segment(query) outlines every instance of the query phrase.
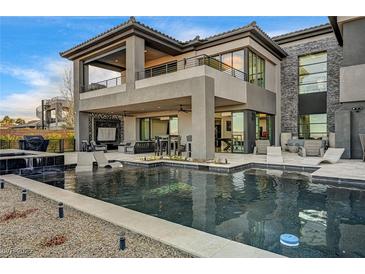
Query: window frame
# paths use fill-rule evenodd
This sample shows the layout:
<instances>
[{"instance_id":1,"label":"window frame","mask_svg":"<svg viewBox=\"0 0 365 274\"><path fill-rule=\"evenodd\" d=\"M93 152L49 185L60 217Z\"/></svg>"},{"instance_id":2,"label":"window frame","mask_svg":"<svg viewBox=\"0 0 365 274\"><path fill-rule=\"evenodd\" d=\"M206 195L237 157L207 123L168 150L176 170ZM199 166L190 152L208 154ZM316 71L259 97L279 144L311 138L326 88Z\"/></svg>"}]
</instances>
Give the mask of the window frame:
<instances>
[{"instance_id":1,"label":"window frame","mask_svg":"<svg viewBox=\"0 0 365 274\"><path fill-rule=\"evenodd\" d=\"M307 54L298 56L298 94L308 94L320 92L327 92L328 90L328 52L326 51L320 51L318 52L314 52ZM306 64L301 65L301 58L302 58L313 55L317 55L320 54L325 54L326 56L325 61L317 62ZM323 71L319 71L312 73L304 74L300 72L301 68L314 65L318 65L319 64L326 64L326 69ZM305 76L316 75L318 74L325 74L326 76L326 80L324 81L319 81L303 83L299 82L301 81L300 77ZM301 86L311 85L320 84L324 84L322 83L326 83L326 91L317 89L316 91L305 92L301 91Z\"/></svg>"},{"instance_id":2,"label":"window frame","mask_svg":"<svg viewBox=\"0 0 365 274\"><path fill-rule=\"evenodd\" d=\"M266 86L266 80L265 75L266 69L265 58L263 58L258 54L252 50L250 48L248 51L248 79L249 83L256 85L260 87L265 88ZM255 67L255 72L254 70Z\"/></svg>"},{"instance_id":3,"label":"window frame","mask_svg":"<svg viewBox=\"0 0 365 274\"><path fill-rule=\"evenodd\" d=\"M322 135L320 138L324 138L322 137L328 135L328 114L326 113L314 113L312 114L308 114L298 115L298 138L301 139L312 139L311 135L313 134ZM326 119L325 123L321 122L316 122L312 123L310 120L310 116L312 116L313 115L325 115ZM303 131L301 132L302 125L303 126L307 124L301 123L301 117L303 116L308 116L309 120L308 127L309 125L309 131ZM311 125L325 125L326 131L324 132L316 132L318 131L311 132L311 130L310 129Z\"/></svg>"}]
</instances>

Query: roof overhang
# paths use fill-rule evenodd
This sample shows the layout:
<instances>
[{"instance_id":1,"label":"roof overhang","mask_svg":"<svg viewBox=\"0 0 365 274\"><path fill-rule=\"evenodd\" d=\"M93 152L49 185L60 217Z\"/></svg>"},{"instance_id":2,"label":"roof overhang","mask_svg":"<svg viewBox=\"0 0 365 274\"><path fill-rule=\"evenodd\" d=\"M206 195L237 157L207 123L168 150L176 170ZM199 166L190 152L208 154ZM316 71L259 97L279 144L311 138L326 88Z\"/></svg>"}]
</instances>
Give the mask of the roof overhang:
<instances>
[{"instance_id":1,"label":"roof overhang","mask_svg":"<svg viewBox=\"0 0 365 274\"><path fill-rule=\"evenodd\" d=\"M199 50L210 47L240 39L248 37L252 38L254 40L262 46L272 54L280 60L288 55L281 47L265 34L256 26L251 25L246 27L220 35L209 38L199 44L195 45L193 49Z\"/></svg>"},{"instance_id":2,"label":"roof overhang","mask_svg":"<svg viewBox=\"0 0 365 274\"><path fill-rule=\"evenodd\" d=\"M334 32L339 45L342 46L343 46L343 41L342 34L339 27L337 20L337 16L328 16L329 20Z\"/></svg>"},{"instance_id":3,"label":"roof overhang","mask_svg":"<svg viewBox=\"0 0 365 274\"><path fill-rule=\"evenodd\" d=\"M74 60L79 58L83 56L102 49L114 44L129 37L133 35L139 36L145 40L147 45L160 49L169 54L174 55L180 54L182 51L179 44L176 40L168 38L168 37L149 28L134 21L129 20L125 23L118 26L70 49L60 53L61 56L70 60Z\"/></svg>"},{"instance_id":4,"label":"roof overhang","mask_svg":"<svg viewBox=\"0 0 365 274\"><path fill-rule=\"evenodd\" d=\"M326 25L322 25L294 32L278 36L272 38L274 41L280 45L305 39L310 38L317 36L328 34L333 32L333 30L330 24L324 24Z\"/></svg>"},{"instance_id":5,"label":"roof overhang","mask_svg":"<svg viewBox=\"0 0 365 274\"><path fill-rule=\"evenodd\" d=\"M194 50L201 49L239 39L243 37L250 37L254 39L275 56L280 59L287 56L286 52L274 41L253 23L243 27L204 39L197 37L193 40L186 42L182 42L138 22L132 17L128 21L113 28L72 48L60 53L61 57L71 60L82 58L84 56L92 55L96 52L102 52L107 48L115 46L116 47L121 47L118 43L133 35L139 36L145 40L147 46L153 47L173 56Z\"/></svg>"}]
</instances>

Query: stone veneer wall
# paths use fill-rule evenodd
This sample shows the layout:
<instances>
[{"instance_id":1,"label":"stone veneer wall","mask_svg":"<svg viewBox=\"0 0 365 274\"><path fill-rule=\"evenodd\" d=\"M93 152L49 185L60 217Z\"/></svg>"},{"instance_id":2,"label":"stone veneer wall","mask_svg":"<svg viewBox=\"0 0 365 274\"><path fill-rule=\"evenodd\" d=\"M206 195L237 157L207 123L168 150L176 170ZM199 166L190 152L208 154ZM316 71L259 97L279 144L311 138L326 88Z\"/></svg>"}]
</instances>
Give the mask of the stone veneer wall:
<instances>
[{"instance_id":1,"label":"stone veneer wall","mask_svg":"<svg viewBox=\"0 0 365 274\"><path fill-rule=\"evenodd\" d=\"M113 120L119 120L120 122L120 140L121 142L124 141L124 121L123 116L110 114L96 113L90 113L88 117L88 131L89 141L92 140L93 140L93 128L94 118L100 119Z\"/></svg>"},{"instance_id":2,"label":"stone veneer wall","mask_svg":"<svg viewBox=\"0 0 365 274\"><path fill-rule=\"evenodd\" d=\"M298 101L299 89L298 85L299 79L298 72L299 56L323 51L327 51L327 82L327 114L328 132L335 132L335 121L334 114L337 108L339 108L339 96L340 92L339 88L340 74L339 76L343 53L342 49L338 44L334 36L320 39L316 40L318 41L306 42L291 46L279 45L290 55L281 62L281 122L282 132L291 132L296 136L298 133Z\"/></svg>"}]
</instances>

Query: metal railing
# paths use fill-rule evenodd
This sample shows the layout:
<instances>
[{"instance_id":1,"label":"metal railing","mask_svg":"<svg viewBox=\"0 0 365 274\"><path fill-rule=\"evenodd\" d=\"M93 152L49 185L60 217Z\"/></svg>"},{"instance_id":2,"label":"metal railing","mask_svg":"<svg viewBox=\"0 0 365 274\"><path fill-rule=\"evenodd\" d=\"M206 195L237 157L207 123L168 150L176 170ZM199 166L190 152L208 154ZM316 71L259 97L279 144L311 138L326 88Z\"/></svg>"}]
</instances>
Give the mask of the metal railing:
<instances>
[{"instance_id":1,"label":"metal railing","mask_svg":"<svg viewBox=\"0 0 365 274\"><path fill-rule=\"evenodd\" d=\"M66 139L46 139L50 141L47 148L47 152L58 153L68 152L72 152L75 151L75 139L73 138L68 138ZM4 140L0 139L0 149L21 149L20 140Z\"/></svg>"},{"instance_id":2,"label":"metal railing","mask_svg":"<svg viewBox=\"0 0 365 274\"><path fill-rule=\"evenodd\" d=\"M126 76L123 72L121 76L105 80L98 82L92 83L88 85L83 87L82 90L84 92L96 90L100 89L113 87L122 85L122 84L126 83Z\"/></svg>"},{"instance_id":3,"label":"metal railing","mask_svg":"<svg viewBox=\"0 0 365 274\"><path fill-rule=\"evenodd\" d=\"M247 81L248 79L247 74L244 72L234 68L210 56L206 55L201 55L193 57L184 59L180 61L176 61L145 69L145 70L136 73L136 79L139 80L153 77L170 73L180 70L199 66L206 65L222 72L230 75L243 81Z\"/></svg>"}]
</instances>

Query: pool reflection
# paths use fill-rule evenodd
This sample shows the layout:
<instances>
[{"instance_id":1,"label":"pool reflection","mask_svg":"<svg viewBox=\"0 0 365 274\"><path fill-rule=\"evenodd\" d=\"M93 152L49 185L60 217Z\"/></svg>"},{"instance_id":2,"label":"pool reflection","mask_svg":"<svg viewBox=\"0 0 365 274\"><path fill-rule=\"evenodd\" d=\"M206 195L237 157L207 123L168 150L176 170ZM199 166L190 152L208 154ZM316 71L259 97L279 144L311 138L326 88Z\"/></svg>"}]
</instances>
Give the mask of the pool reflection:
<instances>
[{"instance_id":1,"label":"pool reflection","mask_svg":"<svg viewBox=\"0 0 365 274\"><path fill-rule=\"evenodd\" d=\"M68 171L58 177L66 189L177 223L291 257L365 257L365 191L357 189L348 189L311 183L306 176L295 173L255 169L229 174L221 174L194 170L162 167L151 169L126 167L118 171L105 170L87 174L74 175L73 171ZM285 248L278 242L281 233L291 233L299 236L301 245L297 248ZM32 177L40 181L46 181L45 176Z\"/></svg>"}]
</instances>

